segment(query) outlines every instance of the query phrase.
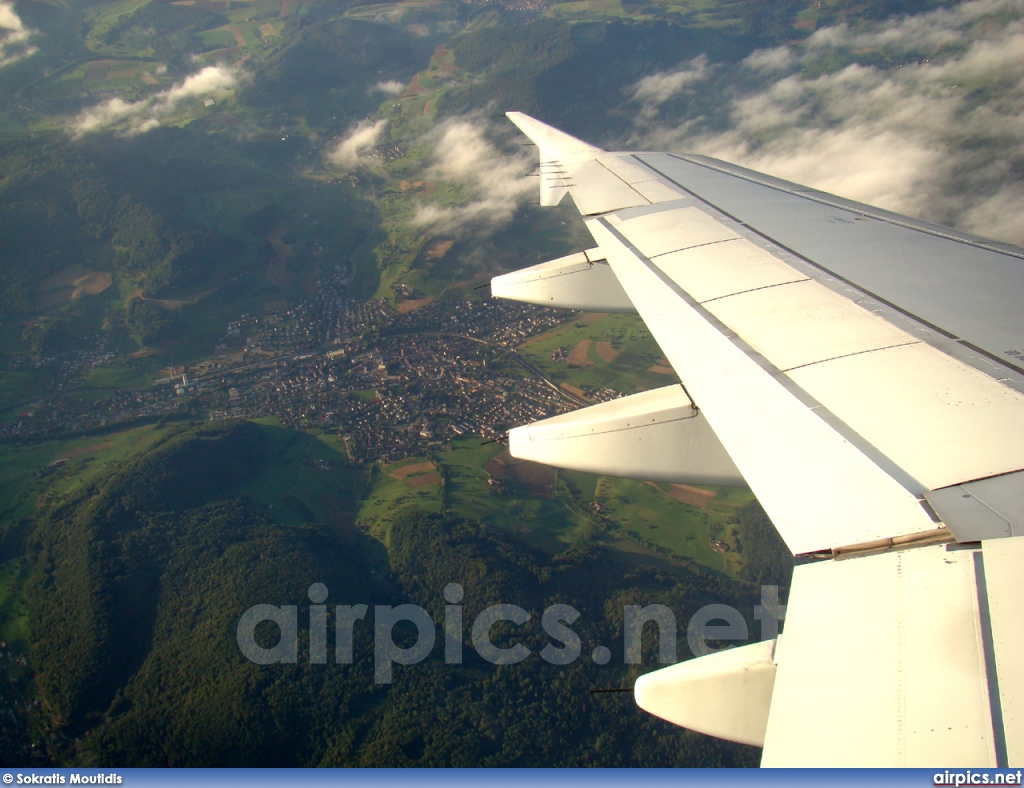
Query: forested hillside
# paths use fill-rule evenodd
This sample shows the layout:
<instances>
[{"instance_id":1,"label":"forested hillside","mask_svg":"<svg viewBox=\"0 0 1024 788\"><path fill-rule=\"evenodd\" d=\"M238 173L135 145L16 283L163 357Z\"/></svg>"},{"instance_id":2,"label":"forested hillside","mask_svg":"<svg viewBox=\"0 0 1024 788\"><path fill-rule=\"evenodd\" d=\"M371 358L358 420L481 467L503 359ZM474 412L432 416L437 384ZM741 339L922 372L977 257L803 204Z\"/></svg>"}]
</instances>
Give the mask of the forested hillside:
<instances>
[{"instance_id":1,"label":"forested hillside","mask_svg":"<svg viewBox=\"0 0 1024 788\"><path fill-rule=\"evenodd\" d=\"M552 558L480 523L415 513L397 522L391 532L390 573L374 570L377 542L353 530L340 532L315 523L287 527L236 490L266 459L265 439L256 424L238 421L183 431L155 445L45 518L33 537L38 550L30 592L34 666L56 760L113 765L681 765L752 765L756 752L675 729L637 710L628 694L591 694L591 688L630 686L639 667L622 664L622 609L626 604L666 603L680 617L680 655L686 654L683 624L701 605L730 599L742 610L753 611L754 594L713 576L700 576L674 565L651 566L602 547L580 547ZM464 664L446 665L442 637L422 664L395 667L392 685L374 684L372 631L373 605L418 604L439 624L444 620L442 589L453 581L464 587ZM299 605L299 662L260 666L243 658L234 634L243 611L257 603ZM315 581L327 585L330 604L368 604L372 612L354 629L354 664L310 665L306 590ZM519 605L533 616L525 626L495 625L491 637L496 646L523 643L534 653L518 665L493 666L473 650L470 625L483 608L498 603ZM537 652L553 639L539 627L542 609L554 603L572 605L582 614L572 628L584 644L581 658L563 668L543 661ZM657 664L653 628L644 638L644 670ZM588 654L599 643L610 648L614 658L605 666L594 665Z\"/></svg>"},{"instance_id":2,"label":"forested hillside","mask_svg":"<svg viewBox=\"0 0 1024 788\"><path fill-rule=\"evenodd\" d=\"M180 217L161 215L135 195L141 184L135 183L135 190L111 188L108 176L89 153L55 138L48 146L15 139L0 144L0 163L6 176L0 182L0 231L6 240L0 251L0 266L5 286L0 308L11 314L30 314L36 310L32 297L40 281L75 263L93 268L108 261L115 272L136 278L144 295L157 297L172 289L195 284L208 275L225 251L208 231Z\"/></svg>"}]
</instances>

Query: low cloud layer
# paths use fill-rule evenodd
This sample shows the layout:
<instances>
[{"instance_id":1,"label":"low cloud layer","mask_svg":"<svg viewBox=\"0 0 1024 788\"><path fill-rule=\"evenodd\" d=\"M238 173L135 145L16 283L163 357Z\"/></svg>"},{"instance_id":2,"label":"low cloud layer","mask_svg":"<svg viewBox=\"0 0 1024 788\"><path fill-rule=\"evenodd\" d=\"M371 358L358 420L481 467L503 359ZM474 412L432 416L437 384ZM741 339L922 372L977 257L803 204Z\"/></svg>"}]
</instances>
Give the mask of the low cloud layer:
<instances>
[{"instance_id":1,"label":"low cloud layer","mask_svg":"<svg viewBox=\"0 0 1024 788\"><path fill-rule=\"evenodd\" d=\"M15 11L12 2L0 2L0 68L30 56L37 51L37 47L31 44L31 38L37 33L26 27Z\"/></svg>"},{"instance_id":2,"label":"low cloud layer","mask_svg":"<svg viewBox=\"0 0 1024 788\"><path fill-rule=\"evenodd\" d=\"M369 163L372 159L372 153L387 125L386 119L376 121L361 121L347 133L327 156L330 163L336 166L351 169L359 165Z\"/></svg>"},{"instance_id":3,"label":"low cloud layer","mask_svg":"<svg viewBox=\"0 0 1024 788\"><path fill-rule=\"evenodd\" d=\"M476 118L457 118L442 124L431 137L433 163L428 172L429 178L463 184L471 193L471 202L451 208L430 203L419 207L413 219L414 224L432 227L435 232L456 235L475 230L484 231L497 229L509 223L519 207L530 195L536 199L537 180L525 177L535 166L534 159L525 154L511 157L497 150L486 136L486 122Z\"/></svg>"},{"instance_id":4,"label":"low cloud layer","mask_svg":"<svg viewBox=\"0 0 1024 788\"><path fill-rule=\"evenodd\" d=\"M241 72L226 66L208 66L172 87L136 102L126 102L118 98L114 98L80 113L69 126L72 134L77 137L85 134L111 130L125 136L131 136L147 132L160 125L163 120L181 111L190 102L215 96L236 87L241 80Z\"/></svg>"},{"instance_id":5,"label":"low cloud layer","mask_svg":"<svg viewBox=\"0 0 1024 788\"><path fill-rule=\"evenodd\" d=\"M675 71L648 77L634 85L631 98L639 110L631 146L703 153L858 200L1019 244L1024 243L1024 181L1024 67L1024 0L974 0L958 6L856 29L844 25L818 30L801 46L757 51L737 65L706 65L691 61ZM839 57L850 64L840 70L822 73L822 65ZM877 65L884 61L899 63L891 68Z\"/></svg>"}]
</instances>

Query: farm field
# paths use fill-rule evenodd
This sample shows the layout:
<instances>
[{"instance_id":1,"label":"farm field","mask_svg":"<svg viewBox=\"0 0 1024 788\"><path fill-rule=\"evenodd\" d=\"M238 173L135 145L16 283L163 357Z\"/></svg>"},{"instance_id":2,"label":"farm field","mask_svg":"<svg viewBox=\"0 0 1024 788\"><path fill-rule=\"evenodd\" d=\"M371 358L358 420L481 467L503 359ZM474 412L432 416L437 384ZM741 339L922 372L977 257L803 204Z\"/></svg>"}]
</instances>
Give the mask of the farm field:
<instances>
[{"instance_id":1,"label":"farm field","mask_svg":"<svg viewBox=\"0 0 1024 788\"><path fill-rule=\"evenodd\" d=\"M602 477L595 487L594 499L599 504L602 516L625 532L639 536L643 541L710 568L735 576L742 567L743 560L735 530L729 521L753 496L749 491L737 488L709 487L706 491L693 488L679 490L682 486ZM728 546L728 552L715 551L711 539L716 539Z\"/></svg>"},{"instance_id":2,"label":"farm field","mask_svg":"<svg viewBox=\"0 0 1024 788\"><path fill-rule=\"evenodd\" d=\"M48 500L57 501L71 494L94 479L115 468L131 455L149 447L177 427L150 424L126 430L59 441L50 441L21 446L5 446L0 458L0 517L5 524L16 523L22 519L35 516L40 496L45 493Z\"/></svg>"},{"instance_id":3,"label":"farm field","mask_svg":"<svg viewBox=\"0 0 1024 788\"><path fill-rule=\"evenodd\" d=\"M480 439L470 436L454 441L450 447L435 456L445 470L445 508L451 515L480 520L501 528L553 554L580 542L597 541L627 551L660 550L735 577L742 565L742 557L729 519L753 498L747 489L719 487L697 488L684 485L655 484L555 469L511 458L499 444L480 445ZM712 548L712 537L729 546L729 552L721 553Z\"/></svg>"},{"instance_id":4,"label":"farm field","mask_svg":"<svg viewBox=\"0 0 1024 788\"><path fill-rule=\"evenodd\" d=\"M365 528L386 546L389 544L390 528L395 518L406 512L440 513L442 509L441 479L434 465L425 457L407 459L393 464L376 464L372 466L362 499L355 514L356 526Z\"/></svg>"},{"instance_id":5,"label":"farm field","mask_svg":"<svg viewBox=\"0 0 1024 788\"><path fill-rule=\"evenodd\" d=\"M518 348L520 354L552 380L591 393L607 387L626 394L672 384L678 380L670 368L660 369L657 364L662 355L660 349L638 317L628 315L585 313L551 331L532 338ZM552 355L561 349L565 357L557 361Z\"/></svg>"}]
</instances>

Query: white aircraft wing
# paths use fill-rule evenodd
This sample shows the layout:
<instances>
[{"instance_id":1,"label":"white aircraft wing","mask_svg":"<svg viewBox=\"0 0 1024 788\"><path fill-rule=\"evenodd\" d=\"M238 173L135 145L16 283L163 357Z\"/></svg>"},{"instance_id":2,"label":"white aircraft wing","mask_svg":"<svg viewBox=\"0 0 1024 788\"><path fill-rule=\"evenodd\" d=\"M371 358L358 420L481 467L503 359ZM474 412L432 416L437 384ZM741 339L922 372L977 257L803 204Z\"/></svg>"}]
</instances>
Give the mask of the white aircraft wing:
<instances>
[{"instance_id":1,"label":"white aircraft wing","mask_svg":"<svg viewBox=\"0 0 1024 788\"><path fill-rule=\"evenodd\" d=\"M1024 605L1017 581L1024 556L1024 250L937 227L698 155L604 152L519 112L507 115L540 149L541 205L554 205L570 193L595 240L593 249L493 279L493 295L550 306L639 312L683 383L605 403L511 430L512 455L567 468L653 480L746 484L752 489L797 560L783 633L776 639L691 660L641 677L634 690L640 706L673 722L721 737L764 746L762 765L999 766L1024 763Z\"/></svg>"}]
</instances>

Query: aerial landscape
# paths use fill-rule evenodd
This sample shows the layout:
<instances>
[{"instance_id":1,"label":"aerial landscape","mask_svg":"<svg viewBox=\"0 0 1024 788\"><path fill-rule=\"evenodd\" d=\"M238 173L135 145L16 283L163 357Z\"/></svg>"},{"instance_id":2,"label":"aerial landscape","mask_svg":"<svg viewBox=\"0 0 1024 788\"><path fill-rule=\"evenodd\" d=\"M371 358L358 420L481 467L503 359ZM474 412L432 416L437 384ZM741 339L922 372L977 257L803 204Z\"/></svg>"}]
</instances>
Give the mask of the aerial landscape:
<instances>
[{"instance_id":1,"label":"aerial landscape","mask_svg":"<svg viewBox=\"0 0 1024 788\"><path fill-rule=\"evenodd\" d=\"M639 663L624 658L624 606L664 604L683 622L711 602L741 610L752 634L763 585L788 590L794 560L749 489L620 479L546 467L511 457L505 439L512 427L679 381L659 345L637 315L559 310L491 299L491 277L594 246L573 206L538 207L535 151L502 114L521 110L604 148L695 151L1000 241L1024 244L1024 128L1024 3L1019 0L566 0L342 0L0 0L0 763L34 766L757 766L760 750L681 729L638 710L626 690L660 663L657 633L644 629ZM386 683L374 671L373 615L351 629L350 660L318 660L312 607L420 605L439 623L460 600L466 624L496 602L528 610L528 625L495 624L491 641L535 652L517 664L496 664L471 650L454 666L440 643L418 664L397 665ZM255 605L298 606L297 659L259 666L240 652L239 618ZM564 666L542 658L541 612L555 603L574 606L584 657ZM413 643L413 631L395 627L398 643ZM690 657L682 622L678 659Z\"/></svg>"}]
</instances>

